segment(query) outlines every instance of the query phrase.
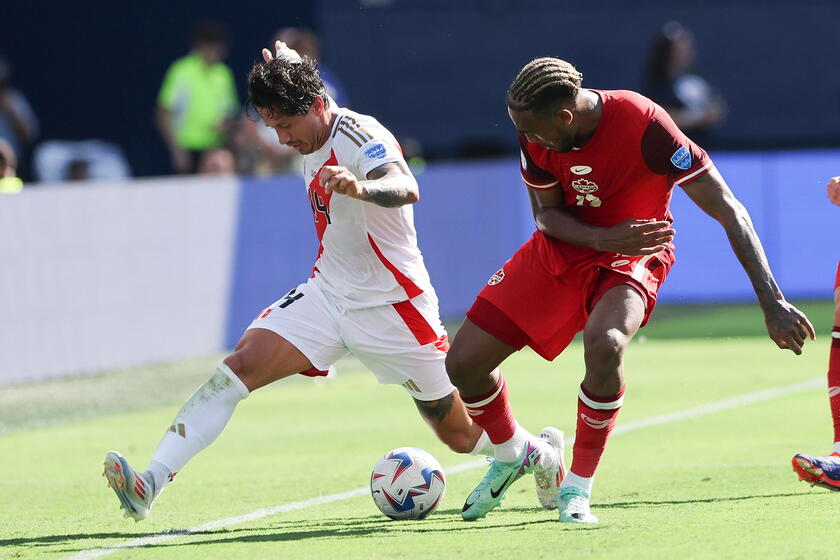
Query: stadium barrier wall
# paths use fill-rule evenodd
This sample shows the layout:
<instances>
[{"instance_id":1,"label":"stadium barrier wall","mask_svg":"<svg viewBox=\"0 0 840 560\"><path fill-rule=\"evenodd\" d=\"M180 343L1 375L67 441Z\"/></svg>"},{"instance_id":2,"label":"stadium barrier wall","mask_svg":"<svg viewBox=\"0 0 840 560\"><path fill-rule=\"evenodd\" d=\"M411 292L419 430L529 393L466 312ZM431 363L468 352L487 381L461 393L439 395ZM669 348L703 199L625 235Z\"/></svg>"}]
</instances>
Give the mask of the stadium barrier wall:
<instances>
[{"instance_id":1,"label":"stadium barrier wall","mask_svg":"<svg viewBox=\"0 0 840 560\"><path fill-rule=\"evenodd\" d=\"M254 315L310 276L317 247L308 200L299 177L286 176L270 179L234 179L179 178L132 181L128 183L33 187L0 200L0 385L184 359L232 348ZM485 282L533 232L533 223L515 159L496 161L431 165L419 177L422 197L415 210L419 242L438 293L443 318L459 320ZM827 202L824 188L827 178L840 173L840 151L719 154L713 158L737 196L749 209L778 280L789 298L830 298L834 269L840 256L840 210ZM672 205L677 233L677 263L661 291L661 302L684 303L754 300L753 292L718 223L702 213L677 187Z\"/></svg>"}]
</instances>

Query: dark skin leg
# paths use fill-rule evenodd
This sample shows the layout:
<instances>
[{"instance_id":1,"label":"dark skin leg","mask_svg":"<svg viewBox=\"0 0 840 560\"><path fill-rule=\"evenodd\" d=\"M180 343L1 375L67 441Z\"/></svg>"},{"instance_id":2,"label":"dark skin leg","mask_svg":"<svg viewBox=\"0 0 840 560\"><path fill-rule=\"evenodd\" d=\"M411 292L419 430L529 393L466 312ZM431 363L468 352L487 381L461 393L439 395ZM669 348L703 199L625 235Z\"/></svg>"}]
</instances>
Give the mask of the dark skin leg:
<instances>
[{"instance_id":1,"label":"dark skin leg","mask_svg":"<svg viewBox=\"0 0 840 560\"><path fill-rule=\"evenodd\" d=\"M643 298L633 287L622 285L608 290L595 304L584 330L584 337L586 372L583 382L584 389L596 395L609 395L617 393L623 385L623 352L644 319L645 307ZM466 318L453 343L445 363L451 380L461 393L468 396L476 396L490 392L496 385L498 377L493 371L516 349L500 341L471 322Z\"/></svg>"},{"instance_id":2,"label":"dark skin leg","mask_svg":"<svg viewBox=\"0 0 840 560\"><path fill-rule=\"evenodd\" d=\"M624 384L623 371L623 357L625 349L640 326L645 314L645 307L643 298L633 287L622 285L610 289L597 301L587 321L584 331L584 342L586 371L582 385L590 393L599 396L607 396L616 394Z\"/></svg>"},{"instance_id":3,"label":"dark skin leg","mask_svg":"<svg viewBox=\"0 0 840 560\"><path fill-rule=\"evenodd\" d=\"M514 347L507 345L474 324L469 319L465 319L454 339L446 359L446 369L451 381L458 389L460 393L468 397L473 397L487 393L493 390L498 382L497 368L506 358L516 351Z\"/></svg>"}]
</instances>

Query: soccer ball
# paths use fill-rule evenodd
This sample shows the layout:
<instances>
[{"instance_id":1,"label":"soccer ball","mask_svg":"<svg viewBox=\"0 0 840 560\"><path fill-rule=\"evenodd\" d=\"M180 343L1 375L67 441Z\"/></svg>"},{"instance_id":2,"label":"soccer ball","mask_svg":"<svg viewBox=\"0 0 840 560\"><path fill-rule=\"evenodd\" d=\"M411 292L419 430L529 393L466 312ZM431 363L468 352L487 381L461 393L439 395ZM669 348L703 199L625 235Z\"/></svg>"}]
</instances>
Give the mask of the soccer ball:
<instances>
[{"instance_id":1,"label":"soccer ball","mask_svg":"<svg viewBox=\"0 0 840 560\"><path fill-rule=\"evenodd\" d=\"M444 497L445 481L443 470L438 461L428 452L412 447L401 447L388 452L375 465L371 474L370 487L374 502L383 514L394 520L416 520L423 519L435 509Z\"/></svg>"}]
</instances>

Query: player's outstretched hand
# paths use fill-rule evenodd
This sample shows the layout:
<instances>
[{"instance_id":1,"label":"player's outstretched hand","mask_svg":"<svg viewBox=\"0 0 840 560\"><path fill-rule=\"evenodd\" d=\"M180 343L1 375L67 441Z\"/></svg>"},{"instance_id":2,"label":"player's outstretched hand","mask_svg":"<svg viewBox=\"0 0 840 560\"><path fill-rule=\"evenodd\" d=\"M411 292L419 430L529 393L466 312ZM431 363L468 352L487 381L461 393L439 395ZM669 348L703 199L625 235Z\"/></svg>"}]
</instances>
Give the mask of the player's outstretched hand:
<instances>
[{"instance_id":1,"label":"player's outstretched hand","mask_svg":"<svg viewBox=\"0 0 840 560\"><path fill-rule=\"evenodd\" d=\"M637 256L657 253L665 249L667 244L673 240L676 231L670 228L671 224L666 221L631 219L602 230L598 239L596 249L600 251L611 252L631 256Z\"/></svg>"},{"instance_id":2,"label":"player's outstretched hand","mask_svg":"<svg viewBox=\"0 0 840 560\"><path fill-rule=\"evenodd\" d=\"M833 177L827 185L827 193L830 200L835 204L840 205L840 176L836 176L838 177Z\"/></svg>"},{"instance_id":3,"label":"player's outstretched hand","mask_svg":"<svg viewBox=\"0 0 840 560\"><path fill-rule=\"evenodd\" d=\"M328 193L333 192L356 198L361 198L365 193L364 187L360 184L358 180L347 168L340 166L323 166L318 177L321 185Z\"/></svg>"},{"instance_id":4,"label":"player's outstretched hand","mask_svg":"<svg viewBox=\"0 0 840 560\"><path fill-rule=\"evenodd\" d=\"M797 356L801 354L806 338L815 339L815 330L806 315L785 300L775 301L773 306L764 308L765 321L770 338L776 343L779 348L792 350Z\"/></svg>"},{"instance_id":5,"label":"player's outstretched hand","mask_svg":"<svg viewBox=\"0 0 840 560\"><path fill-rule=\"evenodd\" d=\"M278 40L274 43L275 51L274 55L268 48L263 48L261 52L264 60L266 63L271 61L271 59L285 57L294 60L300 61L301 59L300 55L295 50L290 48L283 42Z\"/></svg>"}]
</instances>

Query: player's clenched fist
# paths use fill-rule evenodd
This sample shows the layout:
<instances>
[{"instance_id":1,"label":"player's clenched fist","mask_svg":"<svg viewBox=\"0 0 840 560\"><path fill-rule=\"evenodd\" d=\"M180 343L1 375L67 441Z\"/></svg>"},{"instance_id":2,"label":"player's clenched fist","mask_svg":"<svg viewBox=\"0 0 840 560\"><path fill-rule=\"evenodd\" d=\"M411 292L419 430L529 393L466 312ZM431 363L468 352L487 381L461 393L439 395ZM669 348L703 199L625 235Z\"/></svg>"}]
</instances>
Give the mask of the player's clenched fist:
<instances>
[{"instance_id":1,"label":"player's clenched fist","mask_svg":"<svg viewBox=\"0 0 840 560\"><path fill-rule=\"evenodd\" d=\"M340 166L325 166L320 170L319 177L319 182L326 192L333 192L356 198L361 198L365 191L363 187L358 180L347 168Z\"/></svg>"},{"instance_id":2,"label":"player's clenched fist","mask_svg":"<svg viewBox=\"0 0 840 560\"><path fill-rule=\"evenodd\" d=\"M829 199L835 204L840 205L840 176L831 179L827 186L827 190Z\"/></svg>"}]
</instances>

